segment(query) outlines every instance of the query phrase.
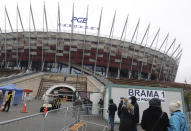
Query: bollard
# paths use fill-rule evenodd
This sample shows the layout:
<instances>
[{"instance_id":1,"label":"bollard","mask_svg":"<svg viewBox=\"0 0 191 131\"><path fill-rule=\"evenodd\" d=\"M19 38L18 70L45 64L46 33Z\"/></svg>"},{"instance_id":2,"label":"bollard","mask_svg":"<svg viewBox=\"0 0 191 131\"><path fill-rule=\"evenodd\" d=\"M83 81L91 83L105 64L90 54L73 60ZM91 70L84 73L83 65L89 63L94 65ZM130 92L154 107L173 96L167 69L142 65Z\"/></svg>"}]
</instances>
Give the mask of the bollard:
<instances>
[{"instance_id":1,"label":"bollard","mask_svg":"<svg viewBox=\"0 0 191 131\"><path fill-rule=\"evenodd\" d=\"M4 109L5 103L4 101L3 104L1 106L0 110L2 111Z\"/></svg>"},{"instance_id":2,"label":"bollard","mask_svg":"<svg viewBox=\"0 0 191 131\"><path fill-rule=\"evenodd\" d=\"M21 113L27 113L26 108L27 110L26 103L25 101L24 106Z\"/></svg>"}]
</instances>

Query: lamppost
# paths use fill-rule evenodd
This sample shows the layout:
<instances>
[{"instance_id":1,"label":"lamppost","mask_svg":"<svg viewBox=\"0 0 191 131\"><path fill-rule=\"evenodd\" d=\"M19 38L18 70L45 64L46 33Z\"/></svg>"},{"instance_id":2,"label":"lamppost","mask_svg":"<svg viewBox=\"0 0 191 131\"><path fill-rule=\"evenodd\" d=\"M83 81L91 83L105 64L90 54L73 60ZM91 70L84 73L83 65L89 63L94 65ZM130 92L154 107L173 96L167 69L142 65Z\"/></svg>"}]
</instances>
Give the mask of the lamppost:
<instances>
[{"instance_id":1,"label":"lamppost","mask_svg":"<svg viewBox=\"0 0 191 131\"><path fill-rule=\"evenodd\" d=\"M80 74L82 74L76 71L73 72L76 74L76 93L77 91L77 86L78 78L79 73ZM78 91L78 96L77 96L79 99L79 93Z\"/></svg>"}]
</instances>

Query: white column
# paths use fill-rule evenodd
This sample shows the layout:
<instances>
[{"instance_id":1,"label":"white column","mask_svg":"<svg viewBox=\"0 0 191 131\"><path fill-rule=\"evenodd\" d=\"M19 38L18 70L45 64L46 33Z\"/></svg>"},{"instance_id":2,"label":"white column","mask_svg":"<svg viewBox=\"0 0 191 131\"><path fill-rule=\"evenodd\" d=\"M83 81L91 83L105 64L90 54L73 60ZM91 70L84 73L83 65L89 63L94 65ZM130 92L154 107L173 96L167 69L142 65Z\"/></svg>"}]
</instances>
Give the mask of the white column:
<instances>
[{"instance_id":1,"label":"white column","mask_svg":"<svg viewBox=\"0 0 191 131\"><path fill-rule=\"evenodd\" d=\"M110 57L111 52L112 44L111 38L113 37L114 25L115 21L116 11L115 11L112 24L109 37L109 40L108 40L110 44L109 53L107 63L106 73L106 77L107 79L110 65L110 59L111 55Z\"/></svg>"},{"instance_id":2,"label":"white column","mask_svg":"<svg viewBox=\"0 0 191 131\"><path fill-rule=\"evenodd\" d=\"M99 39L100 34L101 22L102 17L102 13L103 7L101 10L99 22L98 30L97 35L97 39L96 52L95 62L94 67L94 75L96 71L97 61L98 53L98 49L100 41L100 37Z\"/></svg>"}]
</instances>

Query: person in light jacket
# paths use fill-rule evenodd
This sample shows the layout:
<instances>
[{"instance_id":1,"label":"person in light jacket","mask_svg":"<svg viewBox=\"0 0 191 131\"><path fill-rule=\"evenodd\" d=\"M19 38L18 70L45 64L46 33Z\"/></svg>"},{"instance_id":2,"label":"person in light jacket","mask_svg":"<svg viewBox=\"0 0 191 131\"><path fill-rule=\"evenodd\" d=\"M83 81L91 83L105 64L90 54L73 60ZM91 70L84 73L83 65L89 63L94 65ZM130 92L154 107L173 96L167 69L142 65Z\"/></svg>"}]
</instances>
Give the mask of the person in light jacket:
<instances>
[{"instance_id":1,"label":"person in light jacket","mask_svg":"<svg viewBox=\"0 0 191 131\"><path fill-rule=\"evenodd\" d=\"M181 112L181 102L179 101L175 102L170 103L169 108L170 113L171 111L170 123L170 127L169 125L168 131L188 131L188 125L186 119L186 118L183 112Z\"/></svg>"}]
</instances>

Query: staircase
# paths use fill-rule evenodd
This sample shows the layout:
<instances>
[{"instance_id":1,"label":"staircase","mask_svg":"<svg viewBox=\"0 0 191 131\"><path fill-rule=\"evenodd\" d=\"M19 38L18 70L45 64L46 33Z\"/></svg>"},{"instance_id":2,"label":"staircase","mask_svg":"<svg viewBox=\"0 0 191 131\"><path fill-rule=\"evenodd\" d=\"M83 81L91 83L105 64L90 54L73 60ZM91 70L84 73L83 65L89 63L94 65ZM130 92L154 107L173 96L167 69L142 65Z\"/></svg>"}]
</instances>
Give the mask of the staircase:
<instances>
[{"instance_id":1,"label":"staircase","mask_svg":"<svg viewBox=\"0 0 191 131\"><path fill-rule=\"evenodd\" d=\"M99 92L103 92L104 90L104 85L98 81L95 77L89 75L85 76L87 77L88 82L92 83L94 86L98 91Z\"/></svg>"},{"instance_id":2,"label":"staircase","mask_svg":"<svg viewBox=\"0 0 191 131\"><path fill-rule=\"evenodd\" d=\"M42 97L49 88L55 85L64 84L70 85L74 87L75 89L76 87L76 91L80 93L81 92L87 92L87 78L83 76L77 76L79 77L68 75L62 76L64 75L59 75L53 76L53 74L51 79L51 77L47 77L47 74L46 76L42 78L39 89L37 95L38 98L42 98ZM57 79L54 78L57 77Z\"/></svg>"},{"instance_id":3,"label":"staircase","mask_svg":"<svg viewBox=\"0 0 191 131\"><path fill-rule=\"evenodd\" d=\"M107 85L110 83L112 83L106 78L104 77L106 76L101 75L96 72L95 72L84 66L83 70L82 67L80 65L72 64L71 63L71 67L72 67L76 69L81 71L82 69L83 72L92 76L96 79L101 83L106 86Z\"/></svg>"}]
</instances>

